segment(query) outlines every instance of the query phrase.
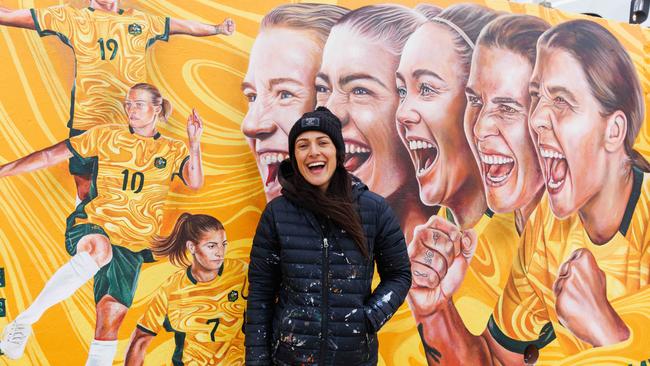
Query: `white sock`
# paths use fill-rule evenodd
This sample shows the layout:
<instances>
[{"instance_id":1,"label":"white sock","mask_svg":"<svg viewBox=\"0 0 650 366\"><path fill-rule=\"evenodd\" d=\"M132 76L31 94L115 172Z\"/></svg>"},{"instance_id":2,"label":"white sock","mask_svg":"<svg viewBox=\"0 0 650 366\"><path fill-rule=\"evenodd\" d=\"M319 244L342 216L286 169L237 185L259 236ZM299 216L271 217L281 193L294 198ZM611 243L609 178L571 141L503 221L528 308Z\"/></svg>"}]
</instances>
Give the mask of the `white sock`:
<instances>
[{"instance_id":1,"label":"white sock","mask_svg":"<svg viewBox=\"0 0 650 366\"><path fill-rule=\"evenodd\" d=\"M95 275L100 269L90 255L86 252L81 252L72 257L70 261L66 263L55 272L45 285L43 289L31 305L16 317L16 322L31 325L38 321L46 310L71 296L72 294Z\"/></svg>"},{"instance_id":2,"label":"white sock","mask_svg":"<svg viewBox=\"0 0 650 366\"><path fill-rule=\"evenodd\" d=\"M87 361L85 366L111 366L117 349L118 342L117 340L109 341L93 340L90 347Z\"/></svg>"}]
</instances>

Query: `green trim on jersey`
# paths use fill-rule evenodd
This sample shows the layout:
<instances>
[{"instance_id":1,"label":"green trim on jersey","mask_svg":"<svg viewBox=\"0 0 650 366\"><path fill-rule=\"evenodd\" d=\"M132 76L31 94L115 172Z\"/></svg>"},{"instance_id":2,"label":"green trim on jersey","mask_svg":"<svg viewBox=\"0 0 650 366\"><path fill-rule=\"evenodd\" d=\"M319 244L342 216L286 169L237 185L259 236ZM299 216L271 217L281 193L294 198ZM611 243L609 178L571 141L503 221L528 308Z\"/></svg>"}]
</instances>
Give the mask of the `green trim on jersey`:
<instances>
[{"instance_id":1,"label":"green trim on jersey","mask_svg":"<svg viewBox=\"0 0 650 366\"><path fill-rule=\"evenodd\" d=\"M148 40L146 48L148 48L154 44L155 42L159 40L167 42L169 40L170 32L170 26L171 18L166 16L165 21L165 32L161 35L157 35Z\"/></svg>"},{"instance_id":2,"label":"green trim on jersey","mask_svg":"<svg viewBox=\"0 0 650 366\"><path fill-rule=\"evenodd\" d=\"M70 107L68 127L72 129L73 123L74 113L75 97L77 74L77 60L75 50L67 36L55 31L49 30L43 30L39 22L38 17L36 14L36 9L32 8L30 11L36 30L40 37L43 37L51 35L56 35L66 46L70 47L75 55L74 73L73 84L71 92L71 102Z\"/></svg>"},{"instance_id":3,"label":"green trim on jersey","mask_svg":"<svg viewBox=\"0 0 650 366\"><path fill-rule=\"evenodd\" d=\"M625 212L619 227L619 232L624 236L626 235L630 225L631 221L633 215L638 201L640 197L644 178L644 173L636 167L632 167L633 179L633 185L631 193L627 203Z\"/></svg>"},{"instance_id":4,"label":"green trim on jersey","mask_svg":"<svg viewBox=\"0 0 650 366\"><path fill-rule=\"evenodd\" d=\"M172 327L168 317L166 315L163 325L166 331L170 332L174 332L174 338L176 346L172 358L172 362L174 366L184 366L183 359L184 346L185 342L186 333L177 331Z\"/></svg>"},{"instance_id":5,"label":"green trim on jersey","mask_svg":"<svg viewBox=\"0 0 650 366\"><path fill-rule=\"evenodd\" d=\"M512 352L520 354L524 354L527 348L532 345L539 349L541 349L547 345L556 338L553 326L550 322L546 323L542 328L540 332L538 340L528 341L522 341L511 338L501 331L495 321L491 314L487 327L493 338L503 347Z\"/></svg>"}]
</instances>

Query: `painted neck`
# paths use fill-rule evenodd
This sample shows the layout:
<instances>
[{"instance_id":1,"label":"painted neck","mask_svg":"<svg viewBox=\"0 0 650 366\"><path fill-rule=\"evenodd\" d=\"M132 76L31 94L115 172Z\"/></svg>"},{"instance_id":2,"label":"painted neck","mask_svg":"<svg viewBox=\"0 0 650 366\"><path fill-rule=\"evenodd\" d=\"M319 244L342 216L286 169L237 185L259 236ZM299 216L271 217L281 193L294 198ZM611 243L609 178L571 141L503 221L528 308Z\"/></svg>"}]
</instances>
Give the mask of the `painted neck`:
<instances>
[{"instance_id":1,"label":"painted neck","mask_svg":"<svg viewBox=\"0 0 650 366\"><path fill-rule=\"evenodd\" d=\"M118 13L119 11L119 5L118 1L115 1L109 4L103 4L95 0L91 0L90 6L95 9L96 9L108 12Z\"/></svg>"},{"instance_id":2,"label":"painted neck","mask_svg":"<svg viewBox=\"0 0 650 366\"><path fill-rule=\"evenodd\" d=\"M218 271L207 269L202 266L195 260L192 265L191 270L192 276L195 278L197 282L209 282L215 279L218 275Z\"/></svg>"}]
</instances>

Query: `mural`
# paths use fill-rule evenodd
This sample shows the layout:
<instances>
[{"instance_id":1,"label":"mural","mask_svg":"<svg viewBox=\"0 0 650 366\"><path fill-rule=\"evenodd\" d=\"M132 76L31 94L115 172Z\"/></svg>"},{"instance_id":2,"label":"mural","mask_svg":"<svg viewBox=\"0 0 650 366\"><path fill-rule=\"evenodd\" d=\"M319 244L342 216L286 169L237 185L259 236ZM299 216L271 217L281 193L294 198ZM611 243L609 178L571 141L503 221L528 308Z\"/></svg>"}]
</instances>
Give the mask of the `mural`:
<instances>
[{"instance_id":1,"label":"mural","mask_svg":"<svg viewBox=\"0 0 650 366\"><path fill-rule=\"evenodd\" d=\"M542 365L644 364L650 361L646 341L650 335L650 252L647 241L649 135L645 106L650 87L647 55L650 32L642 28L504 1L400 1L379 5L359 0L301 4L275 2L150 1L16 0L0 4L1 55L0 134L6 143L0 145L0 267L5 270L0 289L0 325L5 331L16 324L33 324L23 356L16 361L0 355L1 365L111 364L215 364L234 365L243 363L243 321L247 291L245 271L254 230L265 203L282 193L277 178L279 163L288 157L287 134L297 117L319 105L326 106L343 121L347 168L390 202L406 235L414 280L407 301L379 333L381 365L537 364ZM144 86L129 90L136 82L157 86L159 94Z\"/></svg>"}]
</instances>

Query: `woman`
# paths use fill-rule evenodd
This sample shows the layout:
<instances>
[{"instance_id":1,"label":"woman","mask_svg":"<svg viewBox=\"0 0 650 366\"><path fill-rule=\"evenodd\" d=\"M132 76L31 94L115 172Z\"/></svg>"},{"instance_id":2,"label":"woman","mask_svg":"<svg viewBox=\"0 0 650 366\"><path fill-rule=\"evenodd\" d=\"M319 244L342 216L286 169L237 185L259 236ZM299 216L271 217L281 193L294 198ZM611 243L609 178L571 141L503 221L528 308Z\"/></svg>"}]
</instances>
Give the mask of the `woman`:
<instances>
[{"instance_id":1,"label":"woman","mask_svg":"<svg viewBox=\"0 0 650 366\"><path fill-rule=\"evenodd\" d=\"M269 203L263 213L254 238L249 271L250 293L248 300L246 327L246 365L313 363L339 365L369 365L377 363L378 346L376 333L402 303L410 286L410 268L403 236L396 218L384 200L350 175L344 167L345 148L340 121L325 108L320 107L314 112L305 114L292 128L289 135L290 160L282 163L280 175L284 194ZM375 291L370 291L375 261L382 279Z\"/></svg>"},{"instance_id":2,"label":"woman","mask_svg":"<svg viewBox=\"0 0 650 366\"><path fill-rule=\"evenodd\" d=\"M316 104L316 93L314 87L314 80L321 62L323 46L332 26L348 11L343 7L325 4L284 4L275 8L262 19L260 31L252 48L247 73L242 84L242 92L248 100L248 109L241 128L254 155L261 176L267 202L280 195L281 186L278 181L278 168L281 162L288 157L287 139L288 133L293 124L302 114L312 110Z\"/></svg>"},{"instance_id":3,"label":"woman","mask_svg":"<svg viewBox=\"0 0 650 366\"><path fill-rule=\"evenodd\" d=\"M322 65L316 79L316 86L318 105L326 106L342 121L346 155L345 168L366 183L371 190L385 197L398 216L406 237L409 241L416 223L424 221L433 212L419 202L414 174L408 167L409 156L406 150L401 147L399 137L395 132L395 114L399 101L394 79L403 46L410 35L426 19L422 15L401 5L370 5L353 10L340 19L333 28L324 48ZM438 12L439 8L431 6L431 12Z\"/></svg>"},{"instance_id":4,"label":"woman","mask_svg":"<svg viewBox=\"0 0 650 366\"><path fill-rule=\"evenodd\" d=\"M642 90L632 61L620 42L604 27L588 20L575 20L557 25L544 33L537 44L537 58L530 83L531 109L529 124L542 169L548 199L544 199L531 216L522 236L521 246L512 267L511 278L483 335L477 338L468 333L454 334L455 350L465 356L464 361L469 364L491 364L495 358L502 364L534 363L546 344L557 338L563 358L571 356L567 363L635 363L647 357L647 339L643 336L648 323L647 291L650 256L647 213L650 206L648 173L650 165L632 146L643 124L644 111ZM599 352L600 346L610 346ZM625 321L625 313L632 315Z\"/></svg>"},{"instance_id":5,"label":"woman","mask_svg":"<svg viewBox=\"0 0 650 366\"><path fill-rule=\"evenodd\" d=\"M530 102L528 87L536 57L536 45L539 38L550 26L544 21L536 17L524 15L504 15L489 23L480 33L473 53L471 69L465 91L467 102L464 118L465 134L478 166L488 207L496 213L514 213L517 233L521 233L530 214L538 204L544 192L544 182L537 158L536 148L529 134L528 121ZM452 301L446 302L431 315L422 317L424 337L428 345L436 349L443 357L447 364L464 363L463 355L453 337L438 337L440 333L451 334L467 330ZM448 288L459 288L464 279L464 272L459 276L437 273L434 265L425 270L436 272ZM500 259L494 269L498 277L505 279L511 269L505 267L508 257ZM499 243L498 245L513 248L519 241L515 238L513 243ZM486 268L480 268L487 277L491 272ZM438 286L424 287L435 291ZM454 292L447 292L448 298L454 296Z\"/></svg>"},{"instance_id":6,"label":"woman","mask_svg":"<svg viewBox=\"0 0 650 366\"><path fill-rule=\"evenodd\" d=\"M451 292L455 292L454 301L466 325L475 332L482 330L505 284L512 257L516 249L517 237L513 215L496 215L488 209L480 173L464 132L463 123L466 104L465 89L469 74L474 45L482 28L498 16L494 11L477 5L460 4L449 7L420 27L406 42L396 76L401 102L397 112L398 131L409 151L419 185L420 198L426 205L444 205L443 215L464 230L476 228L479 244L469 272L465 278L459 277L461 271L451 271L447 281L456 284L455 288L448 288L446 282L443 293L432 291L432 287L437 288L437 277L428 270L429 266L438 262L438 250L428 250L426 243L432 230L440 229L444 219L435 217L416 229L409 251L413 263L414 283L409 295L409 303L427 350L430 317L439 306L451 300ZM469 253L456 250L456 255L465 255L465 266L469 265ZM433 363L438 356L427 351L427 358ZM454 240L460 247L461 237Z\"/></svg>"},{"instance_id":7,"label":"woman","mask_svg":"<svg viewBox=\"0 0 650 366\"><path fill-rule=\"evenodd\" d=\"M175 334L176 350L172 357L172 363L176 364L223 365L244 365L244 342L243 325L246 302L244 291L248 266L244 262L225 259L227 243L226 234L223 224L215 218L208 215L183 213L177 221L170 236L157 239L153 244L152 251L158 257L168 257L172 263L183 268L168 278L151 301L148 308L138 323L128 347L125 365L143 365L147 347L156 335L164 329ZM187 251L192 255L192 262L188 264Z\"/></svg>"},{"instance_id":8,"label":"woman","mask_svg":"<svg viewBox=\"0 0 650 366\"><path fill-rule=\"evenodd\" d=\"M207 24L191 20L177 19L149 14L133 9L121 9L119 0L89 0L89 7L79 8L67 5L35 9L7 9L0 5L0 25L23 28L34 30L42 37L56 35L66 45L73 49L74 61L74 85L72 90L69 120L67 124L70 138L83 133L93 127L122 123L120 101L131 85L147 80L147 51L157 40L168 41L170 36L180 34L202 37L222 34L228 36L234 34L235 24L229 17L220 24ZM69 169L77 186L77 204L88 195L90 189L94 159L79 159L74 155L69 162Z\"/></svg>"},{"instance_id":9,"label":"woman","mask_svg":"<svg viewBox=\"0 0 650 366\"><path fill-rule=\"evenodd\" d=\"M192 189L199 189L203 184L200 138L203 124L195 110L188 118L187 125L189 148L181 141L164 137L157 131L157 120L167 120L171 113L171 105L154 86L140 82L129 89L124 105L129 122L129 127L118 125L93 128L86 133L69 139L0 167L0 177L30 172L57 164L74 155L82 159L97 158L98 163L94 171L90 194L68 218L65 239L67 252L73 257L55 273L32 304L7 326L0 348L11 358L19 358L24 350L32 326L47 309L66 299L93 277L97 319L96 324L95 339L90 346L88 364L101 365L112 362L117 345L117 332L132 302L141 265L154 260L149 247L153 237L157 235L162 224L163 208L172 179L177 176Z\"/></svg>"}]
</instances>

